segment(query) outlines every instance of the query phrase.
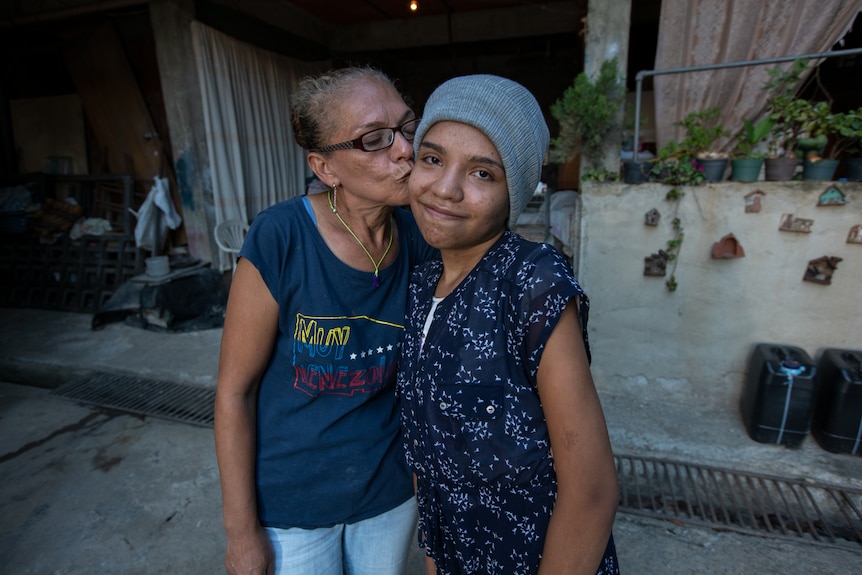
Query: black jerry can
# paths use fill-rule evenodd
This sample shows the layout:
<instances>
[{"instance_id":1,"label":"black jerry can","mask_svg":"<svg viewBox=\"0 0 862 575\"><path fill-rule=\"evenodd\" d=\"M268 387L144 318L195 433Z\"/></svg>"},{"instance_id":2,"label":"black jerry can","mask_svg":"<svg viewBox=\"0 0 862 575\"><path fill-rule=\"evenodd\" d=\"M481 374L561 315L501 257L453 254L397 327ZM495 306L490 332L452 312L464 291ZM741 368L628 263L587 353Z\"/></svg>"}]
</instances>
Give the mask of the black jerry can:
<instances>
[{"instance_id":1,"label":"black jerry can","mask_svg":"<svg viewBox=\"0 0 862 575\"><path fill-rule=\"evenodd\" d=\"M817 369L811 357L802 348L780 344L760 343L756 345L750 358L741 403L743 420L750 438L761 443L774 443L793 448L800 446L810 429L817 388Z\"/></svg>"},{"instance_id":2,"label":"black jerry can","mask_svg":"<svg viewBox=\"0 0 862 575\"><path fill-rule=\"evenodd\" d=\"M812 434L822 448L830 452L862 455L862 350L825 349L817 362L819 389L812 424Z\"/></svg>"}]
</instances>

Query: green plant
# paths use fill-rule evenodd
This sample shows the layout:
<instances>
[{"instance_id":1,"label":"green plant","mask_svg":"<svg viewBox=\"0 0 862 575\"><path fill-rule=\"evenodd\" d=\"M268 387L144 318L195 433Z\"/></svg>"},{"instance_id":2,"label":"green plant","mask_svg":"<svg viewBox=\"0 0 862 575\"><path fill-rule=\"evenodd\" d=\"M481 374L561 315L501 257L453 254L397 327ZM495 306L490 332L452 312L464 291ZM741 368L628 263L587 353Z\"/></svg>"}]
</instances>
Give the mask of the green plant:
<instances>
[{"instance_id":1,"label":"green plant","mask_svg":"<svg viewBox=\"0 0 862 575\"><path fill-rule=\"evenodd\" d=\"M678 200L685 194L678 188L673 186L666 194L666 200L670 201L674 200Z\"/></svg>"},{"instance_id":2,"label":"green plant","mask_svg":"<svg viewBox=\"0 0 862 575\"><path fill-rule=\"evenodd\" d=\"M680 142L680 147L684 155L695 157L717 157L711 153L711 147L720 138L731 135L719 122L721 111L718 107L711 107L700 111L691 113L675 124L684 128L687 136Z\"/></svg>"},{"instance_id":3,"label":"green plant","mask_svg":"<svg viewBox=\"0 0 862 575\"><path fill-rule=\"evenodd\" d=\"M671 275L665 283L668 291L673 292L678 288L678 283L675 277L675 272L678 261L677 257L684 239L684 233L680 218L675 217L672 222L674 233L674 237L667 242L667 248L666 252L668 261L672 263ZM678 197L674 199L679 199L679 195Z\"/></svg>"},{"instance_id":4,"label":"green plant","mask_svg":"<svg viewBox=\"0 0 862 575\"><path fill-rule=\"evenodd\" d=\"M767 71L771 79L763 87L769 94L766 107L773 125L768 137L768 148L770 156L778 156L781 151L786 156L794 156L797 141L803 134L803 118L807 111L810 104L806 101L795 96L795 91L801 80L802 73L808 68L804 60L799 59L794 61L790 69L784 70L780 65Z\"/></svg>"},{"instance_id":5,"label":"green plant","mask_svg":"<svg viewBox=\"0 0 862 575\"><path fill-rule=\"evenodd\" d=\"M820 157L835 160L840 159L844 153L858 154L862 145L862 108L841 113L831 113L826 102L819 102L805 127L811 137L799 139L799 147L805 147L818 155L811 158Z\"/></svg>"},{"instance_id":6,"label":"green plant","mask_svg":"<svg viewBox=\"0 0 862 575\"><path fill-rule=\"evenodd\" d=\"M676 141L670 141L658 151L656 159L652 161L649 176L650 181L664 183L670 185L698 185L704 182L703 166L692 157L684 155L684 151Z\"/></svg>"},{"instance_id":7,"label":"green plant","mask_svg":"<svg viewBox=\"0 0 862 575\"><path fill-rule=\"evenodd\" d=\"M796 120L800 123L801 134L796 143L796 148L803 157L811 155L815 158L819 158L823 154L828 143L830 134L836 129L837 118L831 113L830 106L827 102L800 101L796 110L797 116Z\"/></svg>"},{"instance_id":8,"label":"green plant","mask_svg":"<svg viewBox=\"0 0 862 575\"><path fill-rule=\"evenodd\" d=\"M620 180L620 176L618 172L613 172L603 167L586 167L581 174L581 180L589 182L615 182Z\"/></svg>"},{"instance_id":9,"label":"green plant","mask_svg":"<svg viewBox=\"0 0 862 575\"><path fill-rule=\"evenodd\" d=\"M621 107L625 96L625 86L617 70L616 58L603 62L598 76L595 81L590 80L584 72L577 75L571 87L565 90L562 96L552 104L550 109L552 116L560 122L560 135L551 140L550 160L559 163L568 162L580 153L593 166L601 165L604 153L606 139L613 132L619 129L622 123Z\"/></svg>"},{"instance_id":10,"label":"green plant","mask_svg":"<svg viewBox=\"0 0 862 575\"><path fill-rule=\"evenodd\" d=\"M835 153L837 158L843 154L854 155L862 153L862 107L843 113L838 125L835 147L839 150Z\"/></svg>"},{"instance_id":11,"label":"green plant","mask_svg":"<svg viewBox=\"0 0 862 575\"><path fill-rule=\"evenodd\" d=\"M795 109L796 120L800 125L801 136L797 140L796 145L798 150L814 161L821 159L839 160L845 153L858 153L862 144L862 107L843 113L832 113L830 104L824 101L816 102L810 102L799 100Z\"/></svg>"},{"instance_id":12,"label":"green plant","mask_svg":"<svg viewBox=\"0 0 862 575\"><path fill-rule=\"evenodd\" d=\"M704 168L697 158L726 157L726 155L708 151L715 141L730 134L718 121L720 109L715 106L701 111L691 113L676 124L686 129L686 137L680 142L670 141L657 151L657 155L650 172L650 180L672 185L699 185L705 181Z\"/></svg>"},{"instance_id":13,"label":"green plant","mask_svg":"<svg viewBox=\"0 0 862 575\"><path fill-rule=\"evenodd\" d=\"M767 70L767 73L771 79L762 88L769 92L770 98L787 96L792 97L801 79L802 73L809 67L804 59L798 59L793 61L790 69L784 70L780 65Z\"/></svg>"},{"instance_id":14,"label":"green plant","mask_svg":"<svg viewBox=\"0 0 862 575\"><path fill-rule=\"evenodd\" d=\"M749 119L743 119L743 127L736 135L736 144L732 153L733 157L740 159L753 158L760 158L766 155L761 152L755 152L756 146L765 140L773 128L774 122L769 116L765 116L756 124Z\"/></svg>"}]
</instances>

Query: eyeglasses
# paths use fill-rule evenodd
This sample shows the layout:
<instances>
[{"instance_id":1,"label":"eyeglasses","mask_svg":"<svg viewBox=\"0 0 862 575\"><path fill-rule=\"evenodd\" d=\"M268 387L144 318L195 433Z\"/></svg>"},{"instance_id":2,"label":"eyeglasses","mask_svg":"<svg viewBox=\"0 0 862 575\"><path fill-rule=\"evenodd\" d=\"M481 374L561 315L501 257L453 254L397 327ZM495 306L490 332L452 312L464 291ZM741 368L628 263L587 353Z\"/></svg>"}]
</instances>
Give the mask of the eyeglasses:
<instances>
[{"instance_id":1,"label":"eyeglasses","mask_svg":"<svg viewBox=\"0 0 862 575\"><path fill-rule=\"evenodd\" d=\"M396 127L379 128L368 132L353 140L313 149L311 151L323 153L338 150L342 150L357 149L366 152L370 152L379 151L388 148L394 144L396 132L400 133L408 142L412 142L421 119L417 118L408 121Z\"/></svg>"}]
</instances>

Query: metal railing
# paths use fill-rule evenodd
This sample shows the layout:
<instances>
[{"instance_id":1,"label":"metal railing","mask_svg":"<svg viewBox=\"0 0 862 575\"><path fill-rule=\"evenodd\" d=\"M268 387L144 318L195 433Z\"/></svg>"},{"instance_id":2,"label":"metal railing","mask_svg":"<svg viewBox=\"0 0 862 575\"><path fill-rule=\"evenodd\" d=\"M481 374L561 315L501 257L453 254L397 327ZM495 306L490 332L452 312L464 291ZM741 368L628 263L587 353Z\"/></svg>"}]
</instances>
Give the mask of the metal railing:
<instances>
[{"instance_id":1,"label":"metal railing","mask_svg":"<svg viewBox=\"0 0 862 575\"><path fill-rule=\"evenodd\" d=\"M671 68L660 70L641 70L636 75L636 93L632 161L638 161L638 145L640 133L640 117L642 98L643 80L647 77L730 68L744 67L796 61L800 59L805 60L817 59L858 54L862 54L862 48L851 49L771 58L757 60L739 61L716 64L685 67Z\"/></svg>"}]
</instances>

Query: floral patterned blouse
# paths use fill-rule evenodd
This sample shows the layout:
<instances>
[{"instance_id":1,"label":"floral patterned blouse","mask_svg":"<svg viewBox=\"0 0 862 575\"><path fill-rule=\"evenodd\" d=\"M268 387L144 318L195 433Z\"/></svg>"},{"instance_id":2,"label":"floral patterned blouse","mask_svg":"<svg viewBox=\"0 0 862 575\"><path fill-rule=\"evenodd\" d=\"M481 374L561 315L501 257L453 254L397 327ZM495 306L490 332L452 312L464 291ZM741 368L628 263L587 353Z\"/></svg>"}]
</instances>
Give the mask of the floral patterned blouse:
<instances>
[{"instance_id":1,"label":"floral patterned blouse","mask_svg":"<svg viewBox=\"0 0 862 575\"><path fill-rule=\"evenodd\" d=\"M413 271L398 383L401 400L401 417L408 462L418 478L419 541L436 563L439 575L474 574L532 574L537 571L557 488L549 436L537 390L536 375L544 346L569 300L577 298L585 345L589 302L563 256L548 245L531 242L507 231L455 290L438 304L423 346L422 331L442 269L441 261L428 262ZM600 567L599 574L619 573L612 537Z\"/></svg>"}]
</instances>

